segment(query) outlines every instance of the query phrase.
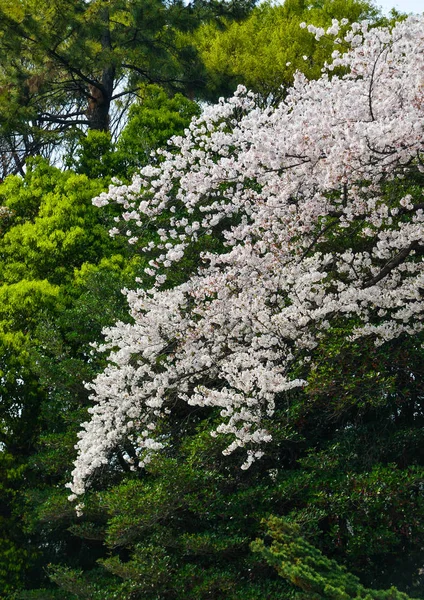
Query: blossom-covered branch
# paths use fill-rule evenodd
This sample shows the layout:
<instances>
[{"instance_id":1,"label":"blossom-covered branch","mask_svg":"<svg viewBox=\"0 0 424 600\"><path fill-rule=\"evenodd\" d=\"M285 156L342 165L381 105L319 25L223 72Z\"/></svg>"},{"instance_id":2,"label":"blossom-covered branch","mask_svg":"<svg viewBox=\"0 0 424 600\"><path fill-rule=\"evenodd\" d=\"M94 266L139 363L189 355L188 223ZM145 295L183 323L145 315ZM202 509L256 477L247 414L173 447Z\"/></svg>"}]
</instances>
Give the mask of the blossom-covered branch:
<instances>
[{"instance_id":1,"label":"blossom-covered branch","mask_svg":"<svg viewBox=\"0 0 424 600\"><path fill-rule=\"evenodd\" d=\"M411 17L392 28L369 28L366 22L349 27L334 21L327 33L309 26L311 34L335 36L333 59L318 81L307 81L300 72L285 101L275 108L258 108L253 95L240 88L234 97L206 109L200 118L192 122L184 137L172 139L173 150L161 150L154 166L145 167L129 186L117 183L94 201L99 206L115 201L124 208L112 235L123 228L131 243L139 245L144 226L157 223L157 237L141 249L151 258L143 288L127 293L134 324L118 323L107 331L103 349L110 352L110 366L91 384L94 403L89 421L83 425L72 483L72 498L83 493L89 478L123 439L132 439L142 466L153 452L166 444L166 436L154 434L166 419L171 419L174 402L217 409L221 420L213 435L226 434L231 440L225 452L246 448L245 469L263 453L265 444L272 439L272 415L283 391L307 385L308 366L314 362L314 350L335 324L345 327L347 340L371 335L378 345L404 335L415 335L423 329L423 226L422 171L424 99L424 19ZM166 279L180 269L180 284L170 288ZM337 36L343 36L351 50L341 55ZM302 379L292 375L300 359L304 365ZM215 238L216 248L204 251L211 236Z\"/></svg>"}]
</instances>

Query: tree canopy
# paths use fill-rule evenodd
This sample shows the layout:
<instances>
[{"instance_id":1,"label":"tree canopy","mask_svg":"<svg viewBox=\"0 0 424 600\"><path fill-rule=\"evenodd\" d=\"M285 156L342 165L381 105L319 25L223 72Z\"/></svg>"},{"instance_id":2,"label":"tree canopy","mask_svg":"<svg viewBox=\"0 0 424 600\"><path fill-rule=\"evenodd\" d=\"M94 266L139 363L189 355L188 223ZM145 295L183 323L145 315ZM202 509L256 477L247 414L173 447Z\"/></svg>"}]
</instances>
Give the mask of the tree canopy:
<instances>
[{"instance_id":1,"label":"tree canopy","mask_svg":"<svg viewBox=\"0 0 424 600\"><path fill-rule=\"evenodd\" d=\"M205 109L182 136L173 139L173 149L158 151L156 162L136 173L130 185L115 184L95 199L96 206L122 206L122 215L110 233L124 236L150 261L136 291L126 291L132 322L109 327L98 350L109 353L108 365L90 386L94 404L81 431L71 489L71 499L83 498L98 476L114 464L117 448L135 477L142 477L157 453L174 454L176 430L184 423L199 420L223 446L223 454L242 470L259 469L278 482L280 506L290 518L302 524L310 538L358 572L373 563L370 586L399 583L405 570L395 558L407 547L413 577L420 581L418 544L423 534L419 482L422 475L422 453L417 451L422 421L422 392L418 374L422 351L422 84L422 19L410 18L389 28L333 21L329 28L302 25L318 40L324 36L336 38L332 59L316 82L298 74L286 98L276 106L265 106L254 94L240 87L235 96ZM361 534L363 520L373 519L374 533ZM146 240L146 227L155 233ZM405 505L409 518L401 517ZM354 594L368 594L363 587Z\"/></svg>"},{"instance_id":2,"label":"tree canopy","mask_svg":"<svg viewBox=\"0 0 424 600\"><path fill-rule=\"evenodd\" d=\"M204 23L193 34L195 42L208 73L208 89L212 98L218 93L224 95L233 94L238 84L244 84L248 89L260 94L263 99L277 104L292 85L295 72L299 70L310 79L319 78L325 61L330 60L333 49L332 40L319 42L298 26L304 21L326 28L330 27L333 19L347 19L352 22L368 19L374 22L379 16L378 10L367 1L324 0L311 3L304 0L286 0L282 4L262 3L255 7L247 19L239 22L228 22L224 30L213 22Z\"/></svg>"},{"instance_id":3,"label":"tree canopy","mask_svg":"<svg viewBox=\"0 0 424 600\"><path fill-rule=\"evenodd\" d=\"M79 127L60 169L37 157L0 185L0 598L7 600L219 600L395 600L424 597L422 553L424 531L422 370L423 72L423 19L380 21L365 2L346 3L344 15L336 0L308 4L287 0L283 7L259 6L243 24L232 25L226 16L242 17L249 5L199 2L189 6L111 2L18 4L1 2L14 34L0 40L15 58L3 67L18 82L3 91L2 135L29 144L38 127L44 141L65 143L66 131ZM92 79L102 83L103 69L114 65L115 93L137 90L130 108L118 97L129 120L117 135L86 123L62 126L33 121L51 103L56 83L55 118L72 104L86 112L92 84L55 62L50 78L39 80L29 103L17 93L54 63L44 57L56 33L47 26L57 23L57 53L79 59ZM210 72L208 94L243 81L254 88L239 87L233 96L214 105L192 102L185 78L168 80L165 74L185 73L179 50L195 44ZM148 85L121 65L124 56L150 69L159 85ZM147 30L137 29L134 46L122 42L138 9ZM104 11L108 10L113 52L104 52ZM262 23L276 58L273 63L259 31L251 23ZM230 38L235 42L231 63L220 52ZM263 70L251 57L250 37L262 60ZM21 36L24 30L38 36L38 43ZM166 14L164 30L156 11ZM284 38L279 49L273 32ZM220 27L207 22L213 13Z\"/></svg>"},{"instance_id":4,"label":"tree canopy","mask_svg":"<svg viewBox=\"0 0 424 600\"><path fill-rule=\"evenodd\" d=\"M88 129L103 131L113 130L142 84L158 83L170 92L181 91L195 97L205 84L205 71L192 43L183 39L179 32L193 29L202 22L225 15L241 19L249 9L249 2L168 2L160 0L98 0L69 2L58 0L44 2L3 0L0 4L0 59L0 105L1 113L0 128L4 176L11 172L23 173L25 157L43 153L49 156L57 145L74 138L76 131Z\"/></svg>"}]
</instances>

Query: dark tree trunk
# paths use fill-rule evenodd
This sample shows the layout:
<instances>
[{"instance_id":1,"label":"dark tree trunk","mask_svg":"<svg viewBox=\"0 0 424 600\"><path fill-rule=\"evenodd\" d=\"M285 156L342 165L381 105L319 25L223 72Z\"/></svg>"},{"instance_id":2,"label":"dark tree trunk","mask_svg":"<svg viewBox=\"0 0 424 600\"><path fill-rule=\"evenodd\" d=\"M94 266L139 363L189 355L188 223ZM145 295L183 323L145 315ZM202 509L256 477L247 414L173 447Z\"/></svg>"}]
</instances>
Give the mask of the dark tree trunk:
<instances>
[{"instance_id":1,"label":"dark tree trunk","mask_svg":"<svg viewBox=\"0 0 424 600\"><path fill-rule=\"evenodd\" d=\"M111 98L113 94L116 71L115 65L109 64L103 68L101 79L98 84L89 85L89 96L87 113L87 117L89 121L89 129L104 131L109 131ZM112 45L109 22L109 10L104 7L102 17L104 24L104 30L101 40L102 48L106 53L112 49Z\"/></svg>"},{"instance_id":2,"label":"dark tree trunk","mask_svg":"<svg viewBox=\"0 0 424 600\"><path fill-rule=\"evenodd\" d=\"M86 115L89 122L89 129L103 131L109 131L110 118L109 116L110 110L110 101L112 94L112 90L105 87L103 83L105 72L103 72L102 82L97 85L89 85L89 97ZM111 73L109 77L112 82L112 88L113 90L113 73ZM113 67L112 69L107 69L114 71Z\"/></svg>"}]
</instances>

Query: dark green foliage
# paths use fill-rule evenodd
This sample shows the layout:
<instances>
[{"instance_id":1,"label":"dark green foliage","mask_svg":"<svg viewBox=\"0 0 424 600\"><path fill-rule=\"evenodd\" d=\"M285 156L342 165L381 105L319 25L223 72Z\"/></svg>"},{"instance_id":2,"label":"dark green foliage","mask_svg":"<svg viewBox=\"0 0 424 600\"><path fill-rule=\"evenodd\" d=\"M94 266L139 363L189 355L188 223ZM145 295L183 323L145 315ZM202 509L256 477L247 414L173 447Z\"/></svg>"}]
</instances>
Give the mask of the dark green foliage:
<instances>
[{"instance_id":1,"label":"dark green foliage","mask_svg":"<svg viewBox=\"0 0 424 600\"><path fill-rule=\"evenodd\" d=\"M409 600L408 596L392 587L389 591L378 591L364 588L360 583L358 578L352 575L334 561L327 558L318 550L305 541L299 534L298 528L286 524L283 520L272 517L267 522L267 535L272 538L272 545L266 546L263 541L258 540L252 544L252 549L264 556L268 563L276 568L280 576L289 581L302 590L296 597L303 600Z\"/></svg>"},{"instance_id":2,"label":"dark green foliage","mask_svg":"<svg viewBox=\"0 0 424 600\"><path fill-rule=\"evenodd\" d=\"M22 0L18 2L0 1L0 178L14 172L24 175L26 158L41 154L47 158L59 147L59 155L68 146L75 149L75 140L87 129L104 132L114 130L142 85L156 82L170 93L182 92L191 97L201 94L207 75L195 47L181 35L210 20L242 18L248 14L253 4L251 0L238 2L202 1L185 4L179 0L168 2L157 0L96 0L86 1L42 0Z\"/></svg>"},{"instance_id":3,"label":"dark green foliage","mask_svg":"<svg viewBox=\"0 0 424 600\"><path fill-rule=\"evenodd\" d=\"M22 548L22 538L19 523L19 515L13 513L12 506L21 480L24 475L24 468L16 463L14 456L7 451L3 450L0 454L0 498L2 499L0 511L0 589L4 593L10 592L20 587L22 575L25 569L25 565L29 558L28 552Z\"/></svg>"},{"instance_id":4,"label":"dark green foliage","mask_svg":"<svg viewBox=\"0 0 424 600\"><path fill-rule=\"evenodd\" d=\"M92 352L91 342L102 340L101 328L129 318L121 288L134 285L134 276L142 276L146 258L106 233L113 223L113 207L99 212L90 202L115 175L126 181L137 167L149 163L151 151L175 134L181 134L199 107L181 95L137 82L138 100L131 106L129 121L116 144L109 133L94 127L80 142L64 173L39 160L29 163L24 177L9 177L0 187L0 444L0 598L10 600L201 600L211 598L227 600L396 600L423 597L422 552L424 535L423 472L423 337L397 340L376 348L373 341L345 344L356 323L333 323L309 364L299 361L294 375L308 378L307 388L278 397L276 414L267 425L274 435L264 458L246 471L240 471L241 455L222 456L226 441L210 438L214 414L184 406L174 406L175 421L163 424L164 451L143 470L130 471L122 455L135 453L130 444L118 447L86 496L84 516L77 518L63 485L69 481L77 433L91 403L86 385L105 364L105 357ZM54 33L43 31L57 20L59 33L66 17L69 28L69 57L107 67L111 54L102 54L93 39L103 28L99 2L91 3L97 27L85 28L86 56L74 38L76 26L87 16L85 3L54 2L46 23L40 22L47 5L42 2L32 16L20 10L28 3L17 3L9 17L26 27L32 22L47 44ZM223 38L242 32L237 41L253 43L252 22L274 27L277 13L296 59L312 51L311 78L327 55L301 38L289 37L305 18L306 4L290 1L280 8L261 7L244 26L230 26ZM16 97L29 86L30 72L12 89L0 89L0 103L26 107L21 114L5 112L0 127L17 128L41 107L31 103L56 77L49 62L38 65L33 98ZM197 268L201 250L222 251L222 241L205 234L172 274L167 285L177 285ZM246 70L263 95L277 70L287 84L298 61L286 72L287 47L269 68ZM180 10L179 30L188 31L200 14L207 18L222 5L200 2L189 8L175 3L167 7L176 23ZM409 177L387 183L385 192L395 205L401 194L421 198L423 180ZM130 9L160 37L164 20L155 20L159 3L134 3ZM326 22L346 5L322 2L310 11ZM172 77L180 67L159 53L146 58L146 66L160 65ZM242 72L236 52L229 57L236 72L227 79L229 63L219 63L226 73L224 83L232 86ZM114 1L117 34L125 31L128 7ZM346 232L346 243L364 244L353 224ZM157 236L156 226L145 224L143 243ZM370 9L367 3L349 3L353 16ZM199 34L219 36L225 21L221 10L218 27ZM264 542L251 543L262 535L261 520L267 519L269 531ZM84 92L76 98L85 112L88 95ZM180 51L183 35L171 33ZM264 58L265 48L244 62ZM241 4L227 6L238 14ZM23 65L18 65L12 75L17 78ZM258 37L268 34L255 25ZM269 48L276 57L274 36ZM132 58L142 51L134 44ZM65 107L59 100L54 110Z\"/></svg>"},{"instance_id":5,"label":"dark green foliage","mask_svg":"<svg viewBox=\"0 0 424 600\"><path fill-rule=\"evenodd\" d=\"M105 580L107 571L116 576L115 583L106 591L104 587L94 592L90 572L85 577L85 588L82 576L73 571L72 576L79 577L80 590L78 597L105 598L187 599L196 600L210 598L259 600L265 597L279 599L284 586L265 564L251 555L248 545L259 532L260 517L267 513L270 505L269 490L269 478L264 480L260 470L243 473L234 461L229 461L222 456L222 447L205 432L206 422L198 432L198 417L188 414L180 444L177 435L169 444L169 453L154 459L144 474L130 476L121 484L87 498L86 513L81 524L73 527L71 531L82 536L90 536L94 526L88 524L99 507L109 515L104 534L106 544L110 550L110 556L98 562L103 566ZM67 590L69 573L60 570L54 572L54 580Z\"/></svg>"}]
</instances>

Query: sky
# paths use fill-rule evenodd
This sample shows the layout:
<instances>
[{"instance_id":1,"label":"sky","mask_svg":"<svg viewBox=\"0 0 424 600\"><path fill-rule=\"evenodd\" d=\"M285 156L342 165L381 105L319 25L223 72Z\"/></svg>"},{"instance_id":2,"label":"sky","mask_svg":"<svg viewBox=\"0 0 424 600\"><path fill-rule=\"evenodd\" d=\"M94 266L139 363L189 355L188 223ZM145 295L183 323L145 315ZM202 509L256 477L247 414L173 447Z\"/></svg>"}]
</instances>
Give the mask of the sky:
<instances>
[{"instance_id":1,"label":"sky","mask_svg":"<svg viewBox=\"0 0 424 600\"><path fill-rule=\"evenodd\" d=\"M402 12L409 13L416 13L420 14L424 12L424 0L375 0L375 4L381 7L386 15L392 7Z\"/></svg>"}]
</instances>

